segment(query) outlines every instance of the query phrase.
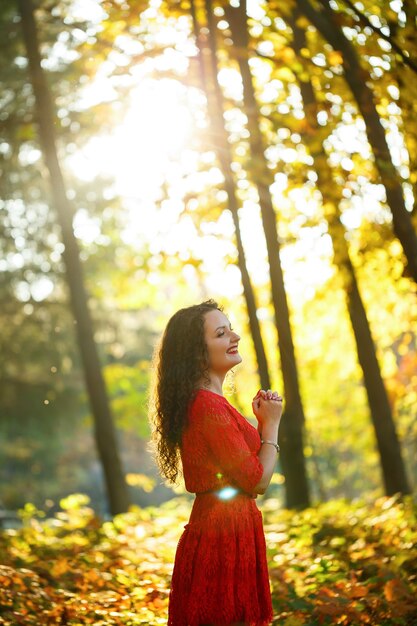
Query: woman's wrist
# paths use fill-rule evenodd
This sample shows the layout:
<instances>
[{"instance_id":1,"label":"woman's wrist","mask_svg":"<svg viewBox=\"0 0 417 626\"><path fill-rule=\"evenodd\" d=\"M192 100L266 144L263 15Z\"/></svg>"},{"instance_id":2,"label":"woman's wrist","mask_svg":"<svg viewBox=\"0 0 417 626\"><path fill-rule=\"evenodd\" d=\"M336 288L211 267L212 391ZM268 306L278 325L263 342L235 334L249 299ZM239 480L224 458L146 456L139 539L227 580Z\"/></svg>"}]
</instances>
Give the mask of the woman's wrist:
<instances>
[{"instance_id":1,"label":"woman's wrist","mask_svg":"<svg viewBox=\"0 0 417 626\"><path fill-rule=\"evenodd\" d=\"M259 425L258 431L261 437L261 439L266 439L276 441L278 440L278 436L279 426L278 424L270 424L272 425L266 424L268 425Z\"/></svg>"},{"instance_id":2,"label":"woman's wrist","mask_svg":"<svg viewBox=\"0 0 417 626\"><path fill-rule=\"evenodd\" d=\"M265 444L274 446L275 449L278 454L280 450L280 446L275 442L271 440L262 439L261 437L261 443L262 445Z\"/></svg>"}]
</instances>

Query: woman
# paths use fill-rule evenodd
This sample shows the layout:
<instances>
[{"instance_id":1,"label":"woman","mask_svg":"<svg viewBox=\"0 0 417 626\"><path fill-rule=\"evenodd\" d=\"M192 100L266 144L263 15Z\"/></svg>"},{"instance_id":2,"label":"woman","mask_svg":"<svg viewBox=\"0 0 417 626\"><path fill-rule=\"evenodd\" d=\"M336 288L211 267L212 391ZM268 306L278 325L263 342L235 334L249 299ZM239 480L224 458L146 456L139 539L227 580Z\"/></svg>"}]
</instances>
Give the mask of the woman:
<instances>
[{"instance_id":1,"label":"woman","mask_svg":"<svg viewBox=\"0 0 417 626\"><path fill-rule=\"evenodd\" d=\"M258 431L223 397L223 382L228 371L242 361L238 348L240 338L231 327L228 319L213 300L177 311L168 322L157 356L156 382L151 417L158 464L163 475L173 482L177 479L180 461L187 490L196 494L189 522L185 527L177 548L169 601L168 626L235 625L265 626L273 620L261 513L255 503L256 496L265 492L273 473L279 448L277 442L279 424L282 412L282 397L275 392L260 390L251 404L258 423Z\"/></svg>"}]
</instances>

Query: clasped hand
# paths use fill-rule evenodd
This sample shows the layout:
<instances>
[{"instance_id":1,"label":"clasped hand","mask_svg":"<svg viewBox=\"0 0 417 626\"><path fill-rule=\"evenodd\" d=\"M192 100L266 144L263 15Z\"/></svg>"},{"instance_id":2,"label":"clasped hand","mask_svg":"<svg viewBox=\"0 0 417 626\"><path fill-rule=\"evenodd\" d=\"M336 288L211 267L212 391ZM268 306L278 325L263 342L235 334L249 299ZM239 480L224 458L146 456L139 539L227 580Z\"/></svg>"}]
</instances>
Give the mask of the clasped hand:
<instances>
[{"instance_id":1,"label":"clasped hand","mask_svg":"<svg viewBox=\"0 0 417 626\"><path fill-rule=\"evenodd\" d=\"M265 422L270 421L275 422L280 420L282 414L283 406L282 407L283 399L276 391L267 390L267 391L261 389L257 393L252 402L252 407L254 414L260 423L264 424Z\"/></svg>"}]
</instances>

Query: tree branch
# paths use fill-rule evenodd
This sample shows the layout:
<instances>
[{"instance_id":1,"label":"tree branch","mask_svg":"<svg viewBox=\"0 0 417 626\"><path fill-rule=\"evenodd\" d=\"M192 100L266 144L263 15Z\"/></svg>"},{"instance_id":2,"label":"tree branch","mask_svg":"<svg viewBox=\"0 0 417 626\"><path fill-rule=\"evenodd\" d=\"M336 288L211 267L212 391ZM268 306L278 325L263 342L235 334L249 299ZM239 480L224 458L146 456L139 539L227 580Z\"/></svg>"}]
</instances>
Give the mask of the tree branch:
<instances>
[{"instance_id":1,"label":"tree branch","mask_svg":"<svg viewBox=\"0 0 417 626\"><path fill-rule=\"evenodd\" d=\"M357 8L352 0L342 0L356 15L362 23L370 28L374 32L390 44L392 48L401 58L404 64L408 66L413 72L417 73L417 64L411 59L407 55L401 48L392 38L391 36L384 33L382 29L372 24L369 18ZM329 9L327 0L320 0L321 3Z\"/></svg>"}]
</instances>

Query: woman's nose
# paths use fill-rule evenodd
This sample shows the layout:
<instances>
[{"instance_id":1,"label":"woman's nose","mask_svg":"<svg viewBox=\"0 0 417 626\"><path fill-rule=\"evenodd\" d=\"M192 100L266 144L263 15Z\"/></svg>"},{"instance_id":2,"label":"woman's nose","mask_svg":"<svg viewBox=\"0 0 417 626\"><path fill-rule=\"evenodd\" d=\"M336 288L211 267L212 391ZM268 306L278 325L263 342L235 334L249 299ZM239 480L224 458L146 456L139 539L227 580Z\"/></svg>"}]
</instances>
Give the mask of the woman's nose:
<instances>
[{"instance_id":1,"label":"woman's nose","mask_svg":"<svg viewBox=\"0 0 417 626\"><path fill-rule=\"evenodd\" d=\"M234 341L240 341L241 337L235 332L233 330L232 336Z\"/></svg>"}]
</instances>

